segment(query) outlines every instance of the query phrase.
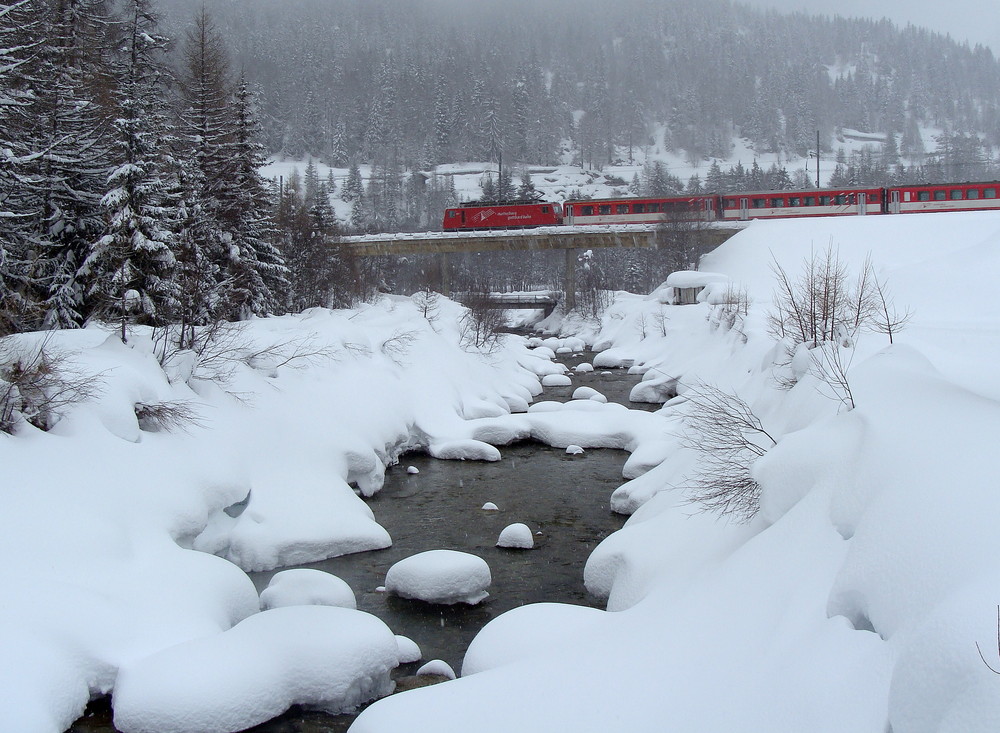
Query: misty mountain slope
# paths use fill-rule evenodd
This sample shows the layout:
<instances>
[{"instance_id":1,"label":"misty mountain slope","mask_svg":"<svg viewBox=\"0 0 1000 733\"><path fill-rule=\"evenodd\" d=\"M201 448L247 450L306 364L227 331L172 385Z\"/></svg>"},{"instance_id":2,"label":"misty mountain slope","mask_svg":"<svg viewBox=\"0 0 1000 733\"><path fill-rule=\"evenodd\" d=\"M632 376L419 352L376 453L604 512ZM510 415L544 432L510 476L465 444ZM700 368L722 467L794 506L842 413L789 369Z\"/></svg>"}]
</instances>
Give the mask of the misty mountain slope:
<instances>
[{"instance_id":1,"label":"misty mountain slope","mask_svg":"<svg viewBox=\"0 0 1000 733\"><path fill-rule=\"evenodd\" d=\"M261 90L269 152L297 157L315 155L336 166L355 160L412 168L452 161L494 159L500 145L506 161L551 164L572 156L595 167L612 163L629 149L650 146L656 126L666 126L665 146L694 158L728 158L734 136L748 138L758 151L803 155L815 145L815 130L820 129L823 149L833 151L838 128L898 134L900 154L924 153L918 128L933 127L955 133L977 133L988 145L1000 144L1000 66L989 49L959 44L932 31L874 21L764 12L719 0L690 4L677 1L627 0L614 5L561 1L464 4L445 0L387 0L371 4L336 0L295 0L278 4L262 0L208 0L207 5L247 75ZM179 37L201 0L163 0L169 31Z\"/></svg>"}]
</instances>

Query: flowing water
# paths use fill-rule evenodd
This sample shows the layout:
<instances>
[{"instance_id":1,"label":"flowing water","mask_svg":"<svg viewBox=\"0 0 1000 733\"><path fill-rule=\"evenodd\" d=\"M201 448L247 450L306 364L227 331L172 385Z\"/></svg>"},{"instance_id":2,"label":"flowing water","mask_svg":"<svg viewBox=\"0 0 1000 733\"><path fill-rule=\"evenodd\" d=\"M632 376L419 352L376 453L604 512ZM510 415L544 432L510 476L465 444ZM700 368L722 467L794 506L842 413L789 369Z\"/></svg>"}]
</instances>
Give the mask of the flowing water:
<instances>
[{"instance_id":1,"label":"flowing water","mask_svg":"<svg viewBox=\"0 0 1000 733\"><path fill-rule=\"evenodd\" d=\"M304 566L330 572L344 579L354 589L359 609L380 617L394 632L413 639L421 648L424 660L443 659L459 674L464 653L475 634L493 617L526 603L551 602L596 605L583 586L583 568L590 551L605 537L622 526L624 518L609 511L609 495L623 482L621 471L628 454L617 450L590 450L575 456L531 441L501 447L501 462L439 461L422 454L409 454L387 472L384 488L367 502L394 542L390 548L334 558ZM391 596L378 590L390 565L406 557L430 549L452 549L475 554L489 562L492 578L488 599L478 605L437 606ZM577 386L592 386L613 401L639 409L656 409L660 406L628 403L628 392L638 379L619 369L574 375L574 387L548 388L538 399L566 401ZM335 716L294 708L282 716L252 729L253 733L330 733L346 730L354 716ZM526 523L535 533L534 550L509 550L495 547L500 530L514 522ZM70 732L113 731L107 700L96 702ZM260 591L276 571L250 574ZM563 359L570 366L592 359L592 353ZM400 666L395 676L412 675L419 664ZM485 502L494 502L500 511L482 511ZM420 473L406 473L409 465Z\"/></svg>"}]
</instances>

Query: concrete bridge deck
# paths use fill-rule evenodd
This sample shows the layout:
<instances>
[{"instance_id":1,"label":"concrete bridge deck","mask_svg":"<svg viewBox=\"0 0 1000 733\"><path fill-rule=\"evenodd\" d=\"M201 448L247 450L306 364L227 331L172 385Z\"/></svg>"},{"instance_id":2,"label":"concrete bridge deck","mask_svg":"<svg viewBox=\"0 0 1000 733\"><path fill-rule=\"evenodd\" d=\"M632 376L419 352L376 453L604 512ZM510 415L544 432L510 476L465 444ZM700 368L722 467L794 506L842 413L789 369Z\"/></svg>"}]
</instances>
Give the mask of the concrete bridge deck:
<instances>
[{"instance_id":1,"label":"concrete bridge deck","mask_svg":"<svg viewBox=\"0 0 1000 733\"><path fill-rule=\"evenodd\" d=\"M439 254L467 252L553 250L588 249L610 247L656 247L662 228L656 225L617 225L619 226L561 227L543 227L524 229L459 232L429 232L339 237L336 242L356 256L405 255L410 254ZM725 226L714 224L665 230L695 234L717 244L726 240L742 227L727 222Z\"/></svg>"}]
</instances>

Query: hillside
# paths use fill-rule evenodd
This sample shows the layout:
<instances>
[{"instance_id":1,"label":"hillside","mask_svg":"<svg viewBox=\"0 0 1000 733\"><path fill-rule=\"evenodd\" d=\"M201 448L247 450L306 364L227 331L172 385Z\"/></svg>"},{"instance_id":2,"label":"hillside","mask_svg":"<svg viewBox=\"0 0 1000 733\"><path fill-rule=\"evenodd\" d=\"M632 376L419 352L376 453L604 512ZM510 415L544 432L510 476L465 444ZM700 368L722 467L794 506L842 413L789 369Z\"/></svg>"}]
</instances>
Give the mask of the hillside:
<instances>
[{"instance_id":1,"label":"hillside","mask_svg":"<svg viewBox=\"0 0 1000 733\"><path fill-rule=\"evenodd\" d=\"M914 160L935 147L918 132L929 127L946 134L977 135L986 146L1000 144L1000 68L989 49L964 46L929 30L847 18L765 12L720 0L698 3L625 0L610 14L602 3L557 1L460 4L449 0L393 0L360 4L335 0L296 0L276 5L266 0L213 1L206 4L228 41L237 64L260 90L269 152L299 159L311 156L344 168L351 161L411 169L471 160L496 160L500 147L507 163L546 165L579 162L590 168L630 162L649 152L673 153L690 161L731 160L737 140L745 138L755 155L780 154L787 159L808 155L819 129L822 153L833 158L847 131L859 131L874 141L893 140L883 154L890 165L901 155ZM164 0L169 29L178 37L200 1ZM987 147L967 153L986 157Z\"/></svg>"}]
</instances>

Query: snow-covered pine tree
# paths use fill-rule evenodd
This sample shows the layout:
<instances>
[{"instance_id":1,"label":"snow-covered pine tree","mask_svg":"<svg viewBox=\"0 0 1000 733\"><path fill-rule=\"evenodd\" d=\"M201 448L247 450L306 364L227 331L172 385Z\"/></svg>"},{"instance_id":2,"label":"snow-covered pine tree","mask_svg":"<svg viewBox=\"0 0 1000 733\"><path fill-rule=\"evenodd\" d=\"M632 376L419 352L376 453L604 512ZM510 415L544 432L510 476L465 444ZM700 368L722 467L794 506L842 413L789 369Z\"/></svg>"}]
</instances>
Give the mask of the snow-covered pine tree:
<instances>
[{"instance_id":1,"label":"snow-covered pine tree","mask_svg":"<svg viewBox=\"0 0 1000 733\"><path fill-rule=\"evenodd\" d=\"M349 169L348 174L341 191L341 199L346 203L352 203L360 199L364 194L364 186L359 167L356 161L352 161Z\"/></svg>"},{"instance_id":2,"label":"snow-covered pine tree","mask_svg":"<svg viewBox=\"0 0 1000 733\"><path fill-rule=\"evenodd\" d=\"M287 268L280 252L276 246L277 234L271 215L273 205L267 183L259 171L266 161L262 146L258 139L259 131L254 113L252 96L245 78L241 78L231 99L229 128L232 135L228 147L231 164L231 176L218 191L220 202L220 220L229 239L228 263L227 310L230 317L242 318L281 311L287 295ZM311 161L312 176L316 179L316 170Z\"/></svg>"},{"instance_id":3,"label":"snow-covered pine tree","mask_svg":"<svg viewBox=\"0 0 1000 733\"><path fill-rule=\"evenodd\" d=\"M107 217L103 235L95 241L80 271L87 280L88 311L97 317L122 323L122 341L126 340L125 324L130 321L155 325L162 324L177 312L179 304L170 226L175 213L168 206L166 183L169 134L164 84L168 74L163 62L167 39L157 34L158 19L149 0L126 0L120 20L121 33L113 62L115 103L113 169L107 180L107 189L101 203Z\"/></svg>"},{"instance_id":4,"label":"snow-covered pine tree","mask_svg":"<svg viewBox=\"0 0 1000 733\"><path fill-rule=\"evenodd\" d=\"M195 282L199 275L197 271L189 270L182 285L193 289L188 295L188 317L199 319L238 317L246 314L243 309L246 299L239 291L246 289L246 281L240 282L233 269L239 269L242 277L255 270L243 267L240 259L243 254L235 240L235 219L239 210L233 184L236 174L236 162L233 157L233 122L229 107L231 101L228 54L223 39L206 9L201 7L187 33L183 53L184 66L181 83L183 109L179 121L179 140L184 149L186 171L183 179L192 189L184 192L187 213L199 212L200 220L189 220L184 232L188 266L202 257L213 265L201 271L202 282ZM196 251L197 258L188 257Z\"/></svg>"},{"instance_id":5,"label":"snow-covered pine tree","mask_svg":"<svg viewBox=\"0 0 1000 733\"><path fill-rule=\"evenodd\" d=\"M33 79L32 100L25 116L26 128L19 132L19 144L30 160L22 179L28 214L26 234L36 254L26 275L40 308L41 326L52 328L80 326L87 315L84 306L85 283L80 270L104 225L100 204L106 184L109 156L106 115L96 100L105 90L106 32L111 28L103 0L61 0L51 3L37 3L32 7L40 39L27 74Z\"/></svg>"},{"instance_id":6,"label":"snow-covered pine tree","mask_svg":"<svg viewBox=\"0 0 1000 733\"><path fill-rule=\"evenodd\" d=\"M18 131L25 128L24 119L25 108L30 104L30 95L24 84L28 58L33 49L33 28L28 6L31 0L20 0L16 2L0 4L0 337L26 328L31 303L25 299L24 280L26 272L25 221L27 209L22 182L26 163L30 160L30 151L19 147L15 140L19 138Z\"/></svg>"}]
</instances>

